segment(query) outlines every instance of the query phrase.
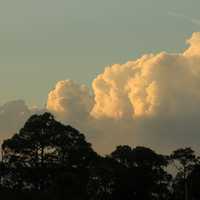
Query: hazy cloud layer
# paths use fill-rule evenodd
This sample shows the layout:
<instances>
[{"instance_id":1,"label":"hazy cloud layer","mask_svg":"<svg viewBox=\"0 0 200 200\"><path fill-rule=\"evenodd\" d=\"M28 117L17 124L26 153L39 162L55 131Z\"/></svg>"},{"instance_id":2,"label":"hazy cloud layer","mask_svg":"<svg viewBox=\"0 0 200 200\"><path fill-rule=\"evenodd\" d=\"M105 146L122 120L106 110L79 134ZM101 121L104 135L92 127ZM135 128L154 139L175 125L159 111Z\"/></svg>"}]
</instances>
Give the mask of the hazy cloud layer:
<instances>
[{"instance_id":1,"label":"hazy cloud layer","mask_svg":"<svg viewBox=\"0 0 200 200\"><path fill-rule=\"evenodd\" d=\"M23 126L24 123L30 114L31 112L23 100L17 100L15 101L8 102L3 105L0 106L0 128L1 138L4 138L9 136L19 129L19 128Z\"/></svg>"},{"instance_id":2,"label":"hazy cloud layer","mask_svg":"<svg viewBox=\"0 0 200 200\"><path fill-rule=\"evenodd\" d=\"M37 108L38 107L29 108L23 100L17 100L13 101L10 101L2 105L0 105L0 139L1 141L11 136L19 130L24 124L29 117L33 114L40 114L45 112L46 110L45 108L41 109Z\"/></svg>"},{"instance_id":3,"label":"hazy cloud layer","mask_svg":"<svg viewBox=\"0 0 200 200\"><path fill-rule=\"evenodd\" d=\"M69 123L79 128L82 132L86 133L88 138L99 152L108 152L114 148L118 144L145 145L165 152L181 146L190 146L197 148L200 144L200 125L199 121L200 117L200 33L194 33L187 42L189 46L183 53L171 54L163 52L156 54L144 55L139 59L122 64L117 64L106 67L103 73L98 75L92 84L92 89L91 93L87 87L70 80L59 81L49 94L47 102L47 109L53 113L58 119L65 123ZM12 130L17 129L23 122L26 116L30 114L30 110L22 102L11 106L2 105L0 117L0 121L4 121L1 131L16 117L20 120L12 125ZM14 110L14 115L11 114Z\"/></svg>"},{"instance_id":4,"label":"hazy cloud layer","mask_svg":"<svg viewBox=\"0 0 200 200\"><path fill-rule=\"evenodd\" d=\"M168 15L172 16L173 17L179 18L185 20L186 20L186 21L198 26L200 25L200 19L195 18L191 17L188 16L181 13L174 12L170 11L169 13L168 11Z\"/></svg>"}]
</instances>

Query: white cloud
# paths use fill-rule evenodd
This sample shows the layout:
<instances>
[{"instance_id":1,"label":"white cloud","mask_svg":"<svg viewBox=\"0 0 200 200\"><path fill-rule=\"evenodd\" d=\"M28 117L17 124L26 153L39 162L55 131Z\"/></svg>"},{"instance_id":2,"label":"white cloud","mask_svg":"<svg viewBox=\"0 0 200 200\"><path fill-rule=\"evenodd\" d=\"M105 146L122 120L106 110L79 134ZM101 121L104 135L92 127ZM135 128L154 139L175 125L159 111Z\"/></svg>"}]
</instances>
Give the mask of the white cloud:
<instances>
[{"instance_id":1,"label":"white cloud","mask_svg":"<svg viewBox=\"0 0 200 200\"><path fill-rule=\"evenodd\" d=\"M184 53L171 54L163 52L153 55L154 54L145 55L138 59L124 64L117 64L107 67L103 73L97 76L92 85L94 97L92 97L86 88L71 81L63 81L59 82L54 90L50 92L48 102L47 108L55 113L63 121L75 121L79 127L78 121L86 126L79 125L85 133L89 132L89 136L99 151L104 152L112 149L115 145L124 143L133 144L141 144L156 147L161 146L166 150L170 141L172 148L179 145L197 145L200 138L200 134L198 134L198 129L200 132L200 124L198 120L200 116L200 39L200 33L194 33L188 41L189 46Z\"/></svg>"},{"instance_id":2,"label":"white cloud","mask_svg":"<svg viewBox=\"0 0 200 200\"><path fill-rule=\"evenodd\" d=\"M163 52L156 54L152 54L144 55L140 58L123 64L117 64L106 67L104 71L96 77L92 84L92 92L85 86L70 80L59 81L49 94L47 102L47 109L53 113L58 119L65 123L70 124L78 128L87 135L88 139L92 142L96 150L102 153L111 151L115 146L120 144L143 145L155 148L157 150L168 151L181 146L191 146L197 148L200 144L200 125L199 121L200 117L200 33L194 33L191 38L187 41L189 46L183 53L172 54ZM22 100L21 101L11 102L0 107L0 133L12 132L20 128L29 115L39 110L29 109Z\"/></svg>"},{"instance_id":3,"label":"white cloud","mask_svg":"<svg viewBox=\"0 0 200 200\"><path fill-rule=\"evenodd\" d=\"M71 80L66 80L62 81L59 81L56 85L54 89L49 93L48 98L47 105L47 109L51 112L56 115L57 119L70 123L73 123L73 125L80 125L80 123L85 122L89 116L91 110L93 106L93 98L90 94L89 89L84 85L80 85Z\"/></svg>"},{"instance_id":4,"label":"white cloud","mask_svg":"<svg viewBox=\"0 0 200 200\"><path fill-rule=\"evenodd\" d=\"M115 119L130 117L134 118L163 115L171 117L181 115L185 113L189 114L199 112L198 105L200 102L200 93L199 89L200 83L200 77L198 73L200 69L200 57L187 57L192 52L194 52L191 46L188 51L183 54L172 54L162 53L155 55L146 55L135 61L122 65L115 65L107 69L93 82L93 86L96 102L92 112L93 117L109 117Z\"/></svg>"}]
</instances>

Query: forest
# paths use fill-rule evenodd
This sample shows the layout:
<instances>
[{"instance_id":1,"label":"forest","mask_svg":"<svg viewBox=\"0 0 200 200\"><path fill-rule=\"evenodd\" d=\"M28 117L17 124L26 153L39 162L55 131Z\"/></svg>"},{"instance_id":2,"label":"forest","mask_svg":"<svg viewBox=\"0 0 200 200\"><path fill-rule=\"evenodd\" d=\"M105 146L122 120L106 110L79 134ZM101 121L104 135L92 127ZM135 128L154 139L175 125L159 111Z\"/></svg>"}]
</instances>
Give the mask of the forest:
<instances>
[{"instance_id":1,"label":"forest","mask_svg":"<svg viewBox=\"0 0 200 200\"><path fill-rule=\"evenodd\" d=\"M200 159L196 153L189 147L185 147L175 150L169 155L162 155L149 148L140 146L136 147L132 147L125 145L118 146L108 155L103 156L96 153L83 134L76 129L69 125L65 125L56 120L52 114L48 113L38 115L32 115L18 133L14 134L11 138L4 140L1 146L0 179L0 195L2 199L11 200L15 199L26 200L120 200L200 200Z\"/></svg>"}]
</instances>

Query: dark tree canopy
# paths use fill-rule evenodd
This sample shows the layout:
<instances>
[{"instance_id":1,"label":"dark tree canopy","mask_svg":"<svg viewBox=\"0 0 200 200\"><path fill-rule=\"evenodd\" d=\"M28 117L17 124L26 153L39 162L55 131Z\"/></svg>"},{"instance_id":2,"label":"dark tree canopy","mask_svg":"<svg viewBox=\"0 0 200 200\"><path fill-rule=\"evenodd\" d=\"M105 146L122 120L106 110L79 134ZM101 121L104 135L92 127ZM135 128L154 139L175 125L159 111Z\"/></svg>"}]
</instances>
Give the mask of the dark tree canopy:
<instances>
[{"instance_id":1,"label":"dark tree canopy","mask_svg":"<svg viewBox=\"0 0 200 200\"><path fill-rule=\"evenodd\" d=\"M42 190L45 188L50 187L58 176L64 177L60 174L62 170L68 169L73 174L81 168L89 168L91 162L97 155L92 149L90 144L85 139L84 135L70 126L66 126L55 120L53 116L47 112L42 115L34 115L27 121L22 129L10 139L6 140L2 145L3 155L3 161L13 170L7 175L10 176L8 185L11 187L15 187L23 189L28 188L32 188L35 190Z\"/></svg>"},{"instance_id":2,"label":"dark tree canopy","mask_svg":"<svg viewBox=\"0 0 200 200\"><path fill-rule=\"evenodd\" d=\"M128 195L130 199L155 199L153 198L163 199L168 192L168 188L165 186L170 182L171 176L165 171L165 167L166 167L168 163L166 157L158 154L153 151L149 148L141 147L132 148L128 146L118 146L115 151L111 153L111 157L116 161L124 166L123 174L122 174L120 179L124 181L120 183L120 187L118 190L123 190L123 196Z\"/></svg>"},{"instance_id":3,"label":"dark tree canopy","mask_svg":"<svg viewBox=\"0 0 200 200\"><path fill-rule=\"evenodd\" d=\"M33 200L37 199L46 200L140 200L200 200L200 194L199 190L200 180L200 164L199 159L191 148L179 149L175 151L169 156L159 154L149 148L143 147L132 147L125 145L118 146L110 155L103 156L99 155L92 149L91 144L87 142L85 136L76 129L68 125L67 126L55 120L53 116L49 113L45 113L41 115L34 115L28 119L23 128L11 138L4 141L2 145L2 160L0 163L0 194L2 198L10 199ZM169 168L176 169L177 172L171 174Z\"/></svg>"}]
</instances>

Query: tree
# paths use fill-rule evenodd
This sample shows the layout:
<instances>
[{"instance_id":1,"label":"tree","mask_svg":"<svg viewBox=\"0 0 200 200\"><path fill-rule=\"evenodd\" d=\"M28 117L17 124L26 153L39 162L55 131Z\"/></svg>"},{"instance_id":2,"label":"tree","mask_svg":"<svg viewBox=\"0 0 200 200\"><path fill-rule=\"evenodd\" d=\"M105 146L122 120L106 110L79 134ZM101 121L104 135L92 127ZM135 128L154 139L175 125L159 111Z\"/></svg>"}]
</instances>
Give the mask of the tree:
<instances>
[{"instance_id":1,"label":"tree","mask_svg":"<svg viewBox=\"0 0 200 200\"><path fill-rule=\"evenodd\" d=\"M9 187L24 190L46 191L53 186L55 182L59 182L58 177L63 177L62 174L79 173L79 181L87 181L88 169L92 160L96 158L96 154L92 149L90 144L85 139L84 135L77 130L70 126L66 126L55 120L53 116L49 113L45 113L41 115L34 115L27 121L22 129L10 139L4 141L2 146L4 163L9 167L9 172L5 178L4 176L4 182L8 182ZM64 177L70 177L69 175Z\"/></svg>"},{"instance_id":2,"label":"tree","mask_svg":"<svg viewBox=\"0 0 200 200\"><path fill-rule=\"evenodd\" d=\"M89 180L87 187L88 199L91 200L111 200L115 199L117 200L117 198L115 198L115 194L117 187L117 180L119 173L120 166L118 163L111 159L107 157L98 157L97 159L92 165L90 169L90 173Z\"/></svg>"},{"instance_id":3,"label":"tree","mask_svg":"<svg viewBox=\"0 0 200 200\"><path fill-rule=\"evenodd\" d=\"M191 172L188 177L189 182L188 180L189 184L190 182L189 187L190 195L191 199L195 200L199 200L200 198L200 192L199 188L200 182L200 165L198 162L198 164L194 166Z\"/></svg>"},{"instance_id":4,"label":"tree","mask_svg":"<svg viewBox=\"0 0 200 200\"><path fill-rule=\"evenodd\" d=\"M143 147L139 147L133 148L126 146L119 146L115 151L111 153L111 157L116 161L125 167L125 169L122 174L118 189L125 196L126 194L126 199L157 199L161 200L162 199L166 199L169 193L168 185L171 177L165 170L166 165L167 167L168 162L166 157L158 154L148 148Z\"/></svg>"},{"instance_id":5,"label":"tree","mask_svg":"<svg viewBox=\"0 0 200 200\"><path fill-rule=\"evenodd\" d=\"M197 164L198 160L196 156L195 157L195 152L190 148L182 148L173 152L170 157L173 162L175 167L178 171L175 182L175 186L174 186L177 191L174 192L178 194L178 189L181 193L181 188L177 189L179 186L180 188L183 182L184 188L183 186L184 195L183 199L188 200L189 198L189 186L188 177L192 170L195 165ZM179 196L181 199L181 194Z\"/></svg>"}]
</instances>

